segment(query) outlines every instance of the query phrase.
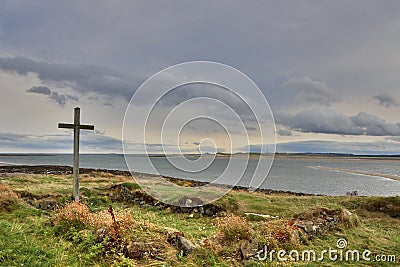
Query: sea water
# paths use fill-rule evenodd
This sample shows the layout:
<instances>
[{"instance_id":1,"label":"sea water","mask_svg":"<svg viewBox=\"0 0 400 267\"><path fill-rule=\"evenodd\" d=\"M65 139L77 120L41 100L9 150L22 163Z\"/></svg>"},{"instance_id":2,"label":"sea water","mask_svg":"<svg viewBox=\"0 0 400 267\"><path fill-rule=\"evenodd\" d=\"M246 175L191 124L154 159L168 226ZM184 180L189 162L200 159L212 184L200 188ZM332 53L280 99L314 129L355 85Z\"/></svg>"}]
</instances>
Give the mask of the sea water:
<instances>
[{"instance_id":1,"label":"sea water","mask_svg":"<svg viewBox=\"0 0 400 267\"><path fill-rule=\"evenodd\" d=\"M278 156L274 160L268 175L261 184L260 188L315 194L332 195L344 195L348 192L357 191L359 195L395 196L400 195L400 182L392 178L400 178L400 159L383 159L328 157L321 157L303 156L299 157L289 156ZM152 157L151 161L155 170L143 168L141 162L145 160L144 156L127 156L127 161L136 163L129 165L138 167L131 171L146 172L168 176L207 182L213 181L221 175L229 164L230 157L217 157L209 167L199 172L186 172L175 167L164 157ZM6 155L0 156L0 164L35 165L65 165L72 166L72 154L47 154L45 155ZM84 168L93 168L123 170L127 170L127 166L123 155L117 154L81 154L80 159L80 166ZM242 177L232 177L233 181L240 180L238 185L247 186L258 163L258 159L251 158L246 163L247 167ZM239 166L241 161L246 159L233 157L233 166ZM261 160L271 160L266 158L261 157ZM239 169L234 173L242 173Z\"/></svg>"}]
</instances>

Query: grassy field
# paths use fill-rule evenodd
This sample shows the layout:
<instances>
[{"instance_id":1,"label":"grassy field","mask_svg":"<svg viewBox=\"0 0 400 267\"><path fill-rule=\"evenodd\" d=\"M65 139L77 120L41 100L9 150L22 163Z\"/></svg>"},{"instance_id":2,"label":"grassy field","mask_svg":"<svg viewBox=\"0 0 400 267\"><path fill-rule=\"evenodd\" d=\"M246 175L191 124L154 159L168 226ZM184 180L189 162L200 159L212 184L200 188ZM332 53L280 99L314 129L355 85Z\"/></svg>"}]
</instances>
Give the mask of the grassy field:
<instances>
[{"instance_id":1,"label":"grassy field","mask_svg":"<svg viewBox=\"0 0 400 267\"><path fill-rule=\"evenodd\" d=\"M131 190L139 190L132 178L104 173L81 174L81 192L84 204L72 203L70 195L72 176L10 174L1 176L0 193L0 266L243 266L397 266L400 262L400 197L385 198L381 197L364 197L296 196L288 194L265 194L256 192L232 191L214 204L224 208L226 212L221 217L210 217L195 213L175 213L169 208L161 210L152 206L142 207L136 204L111 201L111 196L115 193L113 185L123 185ZM255 240L257 249L261 250L267 246L269 250L299 251L314 250L318 255L324 250L337 249L337 239L346 239L348 246L343 250L358 250L362 252L367 249L371 251L370 261L332 261L326 256L322 262L297 261L278 262L275 254L274 260L259 260L255 257L244 258L239 249ZM309 240L299 231L299 239L292 238L290 230L294 229L288 222L303 212L315 209L317 206L335 210L346 208L358 216L357 223L339 225ZM195 251L187 256L171 242L171 234L179 232L198 246ZM55 210L38 208L42 201L55 202L60 206ZM383 256L396 255L396 262L376 262L376 255ZM111 205L114 210L118 231L108 210ZM267 218L254 215L246 216L246 212L272 216Z\"/></svg>"}]
</instances>

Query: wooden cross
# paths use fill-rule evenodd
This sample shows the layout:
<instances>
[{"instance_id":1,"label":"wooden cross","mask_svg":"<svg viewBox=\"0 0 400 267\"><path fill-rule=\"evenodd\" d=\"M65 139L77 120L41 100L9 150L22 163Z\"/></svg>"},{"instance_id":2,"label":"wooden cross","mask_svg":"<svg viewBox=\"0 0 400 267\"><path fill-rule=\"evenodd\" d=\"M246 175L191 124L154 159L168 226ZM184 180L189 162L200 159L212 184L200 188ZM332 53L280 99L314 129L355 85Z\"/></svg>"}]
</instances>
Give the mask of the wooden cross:
<instances>
[{"instance_id":1,"label":"wooden cross","mask_svg":"<svg viewBox=\"0 0 400 267\"><path fill-rule=\"evenodd\" d=\"M75 201L79 201L79 140L80 130L94 130L94 126L92 125L84 125L80 124L80 109L81 108L77 107L74 110L74 124L59 123L57 128L61 128L74 129L74 139L73 162L73 167L74 185L73 194Z\"/></svg>"}]
</instances>

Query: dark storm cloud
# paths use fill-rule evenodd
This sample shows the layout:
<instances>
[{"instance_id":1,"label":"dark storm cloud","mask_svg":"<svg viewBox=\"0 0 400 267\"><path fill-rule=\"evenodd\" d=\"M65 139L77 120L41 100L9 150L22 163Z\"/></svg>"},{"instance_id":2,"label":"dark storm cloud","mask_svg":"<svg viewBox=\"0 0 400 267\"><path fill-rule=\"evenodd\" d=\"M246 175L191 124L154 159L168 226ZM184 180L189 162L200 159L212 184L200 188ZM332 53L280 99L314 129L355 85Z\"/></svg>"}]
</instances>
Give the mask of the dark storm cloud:
<instances>
[{"instance_id":1,"label":"dark storm cloud","mask_svg":"<svg viewBox=\"0 0 400 267\"><path fill-rule=\"evenodd\" d=\"M33 73L37 74L39 79L44 83L53 83L60 87L70 87L83 94L88 93L94 93L113 97L118 96L128 100L131 96L134 83L130 82L128 77L117 71L108 68L92 65L52 63L43 61L35 60L31 58L19 56L15 56L13 57L0 57L0 69L6 72L11 72L20 75L26 75L29 73ZM59 103L64 101L56 95L54 97Z\"/></svg>"},{"instance_id":2,"label":"dark storm cloud","mask_svg":"<svg viewBox=\"0 0 400 267\"><path fill-rule=\"evenodd\" d=\"M336 95L332 92L332 89L328 88L326 84L322 82L312 80L308 77L305 77L301 79L291 79L283 83L284 86L291 89L295 91L299 100L309 103L317 103L323 105L330 105L333 103L342 100Z\"/></svg>"},{"instance_id":3,"label":"dark storm cloud","mask_svg":"<svg viewBox=\"0 0 400 267\"><path fill-rule=\"evenodd\" d=\"M37 86L26 90L26 92L40 94L46 95L50 95L51 93L51 89L47 87L41 86Z\"/></svg>"},{"instance_id":4,"label":"dark storm cloud","mask_svg":"<svg viewBox=\"0 0 400 267\"><path fill-rule=\"evenodd\" d=\"M306 133L323 133L328 134L351 135L387 136L400 136L400 125L389 122L374 115L361 112L354 116L348 116L343 113L332 108L318 108L302 111L294 115L283 113L276 113L275 116L277 123L285 126L293 130L300 131Z\"/></svg>"},{"instance_id":5,"label":"dark storm cloud","mask_svg":"<svg viewBox=\"0 0 400 267\"><path fill-rule=\"evenodd\" d=\"M388 108L394 106L399 106L399 104L395 98L390 95L382 93L373 97L374 100L375 98L378 102L378 104L384 107Z\"/></svg>"}]
</instances>

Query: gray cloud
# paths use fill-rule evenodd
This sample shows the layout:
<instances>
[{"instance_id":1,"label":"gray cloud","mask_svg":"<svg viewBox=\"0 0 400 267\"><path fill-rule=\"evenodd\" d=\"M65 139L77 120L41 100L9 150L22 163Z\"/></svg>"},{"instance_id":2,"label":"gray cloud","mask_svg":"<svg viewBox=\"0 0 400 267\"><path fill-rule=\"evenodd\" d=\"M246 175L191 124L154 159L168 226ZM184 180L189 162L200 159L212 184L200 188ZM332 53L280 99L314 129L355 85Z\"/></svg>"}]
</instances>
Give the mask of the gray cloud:
<instances>
[{"instance_id":1,"label":"gray cloud","mask_svg":"<svg viewBox=\"0 0 400 267\"><path fill-rule=\"evenodd\" d=\"M51 95L51 98L56 101L56 102L62 106L64 106L65 105L67 101L67 97L66 96L53 91Z\"/></svg>"},{"instance_id":2,"label":"gray cloud","mask_svg":"<svg viewBox=\"0 0 400 267\"><path fill-rule=\"evenodd\" d=\"M297 98L302 101L309 103L317 103L323 105L331 105L332 103L340 101L341 99L331 92L333 90L328 88L325 83L313 80L308 77L305 77L300 79L291 79L283 83L283 86L295 90L297 94Z\"/></svg>"},{"instance_id":3,"label":"gray cloud","mask_svg":"<svg viewBox=\"0 0 400 267\"><path fill-rule=\"evenodd\" d=\"M293 135L292 131L291 131L287 129L279 129L277 133L279 134L277 135L284 136L293 136Z\"/></svg>"},{"instance_id":4,"label":"gray cloud","mask_svg":"<svg viewBox=\"0 0 400 267\"><path fill-rule=\"evenodd\" d=\"M73 95L66 95L66 97L70 100L75 101L73 102L78 102L79 100L79 98L77 96Z\"/></svg>"},{"instance_id":5,"label":"gray cloud","mask_svg":"<svg viewBox=\"0 0 400 267\"><path fill-rule=\"evenodd\" d=\"M382 93L373 97L373 99L374 99L378 100L378 104L384 107L388 108L392 106L399 106L399 104L395 98L390 95Z\"/></svg>"},{"instance_id":6,"label":"gray cloud","mask_svg":"<svg viewBox=\"0 0 400 267\"><path fill-rule=\"evenodd\" d=\"M48 96L60 105L63 106L67 103L68 100L71 100L77 102L79 101L79 98L77 96L73 95L67 95L59 93L47 87L41 86L37 86L26 90L26 92L31 93L39 94Z\"/></svg>"},{"instance_id":7,"label":"gray cloud","mask_svg":"<svg viewBox=\"0 0 400 267\"><path fill-rule=\"evenodd\" d=\"M62 134L44 135L16 134L0 132L0 147L18 151L20 149L27 151L63 151L72 150L73 139L72 138L72 131L66 131ZM83 151L92 151L103 150L121 152L122 150L121 140L105 135L100 132L93 131L81 131L81 147Z\"/></svg>"},{"instance_id":8,"label":"gray cloud","mask_svg":"<svg viewBox=\"0 0 400 267\"><path fill-rule=\"evenodd\" d=\"M257 128L256 127L246 126L246 129L250 131L257 131Z\"/></svg>"},{"instance_id":9,"label":"gray cloud","mask_svg":"<svg viewBox=\"0 0 400 267\"><path fill-rule=\"evenodd\" d=\"M95 93L114 97L118 96L128 100L130 99L133 89L137 82L128 81L130 79L120 72L108 68L91 65L52 63L35 60L31 58L19 56L15 56L13 57L0 57L0 69L6 72L15 73L19 75L26 75L29 73L36 73L39 79L44 83L53 83L60 87L70 87L83 94L90 93ZM53 97L61 101L56 95Z\"/></svg>"},{"instance_id":10,"label":"gray cloud","mask_svg":"<svg viewBox=\"0 0 400 267\"><path fill-rule=\"evenodd\" d=\"M50 95L51 93L51 89L47 87L41 86L37 86L26 90L26 92L40 94L46 95Z\"/></svg>"},{"instance_id":11,"label":"gray cloud","mask_svg":"<svg viewBox=\"0 0 400 267\"><path fill-rule=\"evenodd\" d=\"M273 110L303 110L313 103L326 106L336 104L338 98L349 100L341 106L348 112L357 112L365 109L364 96L372 97L379 94L378 88L388 88L400 102L399 91L395 91L400 81L398 73L398 50L400 38L398 27L400 1L363 1L363 7L356 1L347 4L345 9L336 1L314 1L311 6L307 1L286 2L282 1L260 1L256 3L247 1L214 1L177 3L179 2L127 1L116 3L102 0L96 1L96 11L91 2L83 2L78 5L70 1L57 2L49 1L38 1L33 5L27 0L3 0L0 5L0 68L7 72L21 74L36 73L43 85L56 88L58 95L66 94L62 87L72 87L76 96L97 99L88 103L87 116L99 116L103 127L117 136L118 118L123 118L122 106L112 101L114 97L128 99L139 81L132 73L151 74L167 66L193 59L200 59L223 62L239 69L254 79L270 102ZM32 131L30 124L21 123L21 116L16 116L8 123L3 121L3 130ZM342 129L338 124L331 130L328 125L322 128L336 132L360 132L360 127L338 115L336 119L350 124ZM54 112L48 112L42 119L44 128L50 128L55 123L50 119ZM96 113L94 106L105 102L114 104L113 108L103 108L108 112ZM289 77L312 77L289 82L291 89L283 88L282 84ZM4 75L4 84L18 84L18 79ZM28 55L42 61L24 57L8 57L4 55ZM395 121L393 112L379 115ZM32 117L42 116L41 110L31 110ZM381 112L378 105L372 105L370 113ZM13 95L13 85L2 92ZM50 111L54 109L54 103L45 103ZM70 115L70 110L59 110ZM72 100L65 95L67 103ZM286 123L292 125L297 124L291 121ZM35 129L44 133L49 131Z\"/></svg>"},{"instance_id":12,"label":"gray cloud","mask_svg":"<svg viewBox=\"0 0 400 267\"><path fill-rule=\"evenodd\" d=\"M322 133L329 134L352 135L386 136L400 136L400 125L392 123L373 115L361 112L354 116L348 116L337 110L332 108L318 108L314 109L306 110L293 115L282 113L275 113L276 122L291 129L307 133Z\"/></svg>"}]
</instances>

